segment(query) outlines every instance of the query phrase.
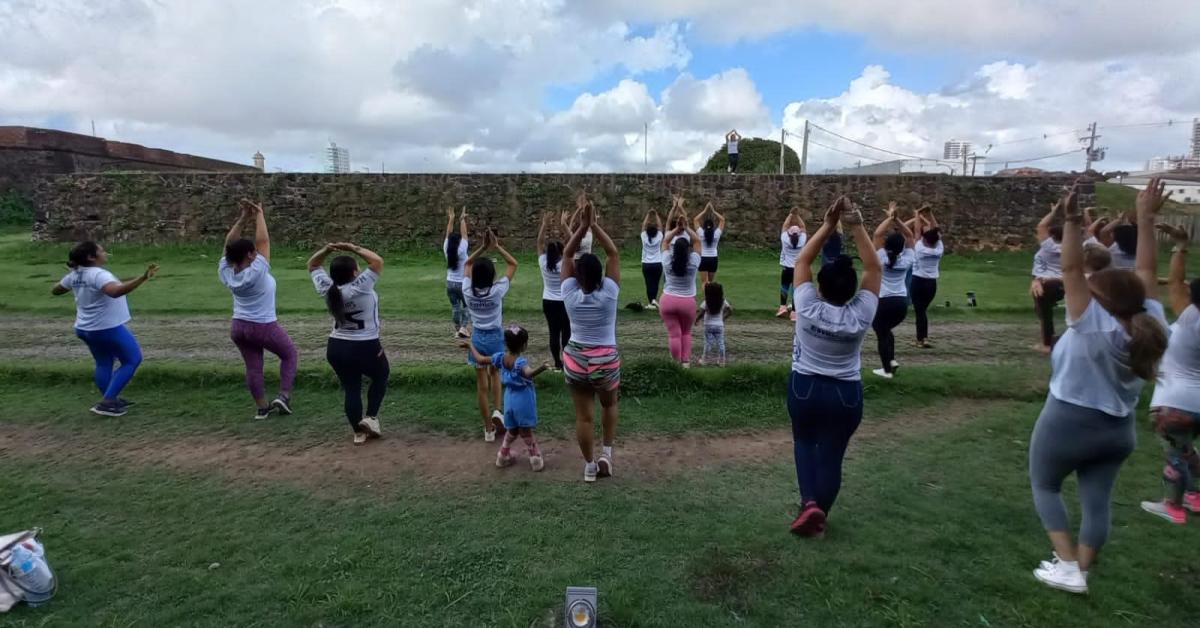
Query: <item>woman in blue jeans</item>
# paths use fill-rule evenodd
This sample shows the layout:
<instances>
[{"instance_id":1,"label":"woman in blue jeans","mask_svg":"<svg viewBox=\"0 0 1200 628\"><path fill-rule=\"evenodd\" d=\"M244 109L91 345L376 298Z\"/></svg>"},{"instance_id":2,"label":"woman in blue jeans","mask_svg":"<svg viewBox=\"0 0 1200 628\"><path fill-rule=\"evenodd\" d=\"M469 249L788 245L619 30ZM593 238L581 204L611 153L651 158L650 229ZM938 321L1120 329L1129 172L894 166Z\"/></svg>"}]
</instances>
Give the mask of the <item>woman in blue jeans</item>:
<instances>
[{"instance_id":1,"label":"woman in blue jeans","mask_svg":"<svg viewBox=\"0 0 1200 628\"><path fill-rule=\"evenodd\" d=\"M828 514L840 490L843 458L850 439L861 422L863 412L860 353L865 334L871 327L878 306L882 272L871 237L863 225L861 213L843 195L826 212L822 226L807 242L795 261L794 298L796 317L792 368L788 390L788 408L792 423L796 471L802 506L790 529L800 536L818 536L824 533ZM814 287L811 267L839 222L854 241L864 266L861 286L851 259L841 254L821 267Z\"/></svg>"},{"instance_id":2,"label":"woman in blue jeans","mask_svg":"<svg viewBox=\"0 0 1200 628\"><path fill-rule=\"evenodd\" d=\"M126 326L131 318L125 296L154 276L158 269L157 264L150 264L141 276L123 282L102 266L109 260L106 251L97 243L88 241L78 244L70 251L68 265L72 270L51 288L53 296L74 292L77 312L74 332L88 347L95 361L94 381L104 397L90 409L95 414L117 417L125 414L130 403L120 397L120 393L132 378L142 360L142 353L136 339ZM114 363L120 361L120 366L114 369Z\"/></svg>"}]
</instances>

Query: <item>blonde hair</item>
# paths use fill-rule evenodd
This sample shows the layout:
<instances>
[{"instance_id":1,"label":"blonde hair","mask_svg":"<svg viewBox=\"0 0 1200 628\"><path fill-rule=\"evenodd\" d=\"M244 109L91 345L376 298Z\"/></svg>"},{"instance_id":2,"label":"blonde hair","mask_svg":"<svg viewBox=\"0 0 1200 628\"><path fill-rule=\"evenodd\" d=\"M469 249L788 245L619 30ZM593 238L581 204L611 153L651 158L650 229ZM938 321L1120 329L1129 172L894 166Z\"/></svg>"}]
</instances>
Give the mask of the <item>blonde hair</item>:
<instances>
[{"instance_id":1,"label":"blonde hair","mask_svg":"<svg viewBox=\"0 0 1200 628\"><path fill-rule=\"evenodd\" d=\"M1088 281L1093 297L1109 313L1125 322L1131 339L1128 346L1130 368L1137 377L1148 380L1155 377L1158 364L1167 347L1168 340L1167 331L1159 321L1147 313L1144 306L1146 291L1144 284L1134 272L1117 269L1107 269L1092 274Z\"/></svg>"}]
</instances>

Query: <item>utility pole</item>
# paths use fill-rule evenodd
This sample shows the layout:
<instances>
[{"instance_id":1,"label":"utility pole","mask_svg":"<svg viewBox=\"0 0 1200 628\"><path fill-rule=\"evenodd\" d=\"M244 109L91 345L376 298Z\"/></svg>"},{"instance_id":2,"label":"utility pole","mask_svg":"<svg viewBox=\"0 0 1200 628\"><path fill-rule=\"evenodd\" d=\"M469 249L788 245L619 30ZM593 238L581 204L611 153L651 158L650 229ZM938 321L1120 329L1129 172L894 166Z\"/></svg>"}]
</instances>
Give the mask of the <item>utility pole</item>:
<instances>
[{"instance_id":1,"label":"utility pole","mask_svg":"<svg viewBox=\"0 0 1200 628\"><path fill-rule=\"evenodd\" d=\"M809 123L806 118L804 128L802 146L800 174L808 174L807 161L809 134Z\"/></svg>"},{"instance_id":2,"label":"utility pole","mask_svg":"<svg viewBox=\"0 0 1200 628\"><path fill-rule=\"evenodd\" d=\"M644 172L648 172L648 122L644 122L644 132L643 136L644 152Z\"/></svg>"},{"instance_id":3,"label":"utility pole","mask_svg":"<svg viewBox=\"0 0 1200 628\"><path fill-rule=\"evenodd\" d=\"M785 162L784 164L785 150L784 145L786 134L786 129L781 129L780 149L779 158L779 173L784 175L785 169Z\"/></svg>"},{"instance_id":4,"label":"utility pole","mask_svg":"<svg viewBox=\"0 0 1200 628\"><path fill-rule=\"evenodd\" d=\"M1085 172L1091 169L1095 154L1095 142L1100 136L1096 135L1096 130L1097 124L1094 122L1088 126L1089 136L1080 138L1080 141L1087 140L1088 142L1088 146L1086 151Z\"/></svg>"},{"instance_id":5,"label":"utility pole","mask_svg":"<svg viewBox=\"0 0 1200 628\"><path fill-rule=\"evenodd\" d=\"M95 124L94 120L95 119L91 120L91 124L92 136L95 137L96 135Z\"/></svg>"},{"instance_id":6,"label":"utility pole","mask_svg":"<svg viewBox=\"0 0 1200 628\"><path fill-rule=\"evenodd\" d=\"M962 175L967 177L967 166L968 154L966 150L962 150Z\"/></svg>"}]
</instances>

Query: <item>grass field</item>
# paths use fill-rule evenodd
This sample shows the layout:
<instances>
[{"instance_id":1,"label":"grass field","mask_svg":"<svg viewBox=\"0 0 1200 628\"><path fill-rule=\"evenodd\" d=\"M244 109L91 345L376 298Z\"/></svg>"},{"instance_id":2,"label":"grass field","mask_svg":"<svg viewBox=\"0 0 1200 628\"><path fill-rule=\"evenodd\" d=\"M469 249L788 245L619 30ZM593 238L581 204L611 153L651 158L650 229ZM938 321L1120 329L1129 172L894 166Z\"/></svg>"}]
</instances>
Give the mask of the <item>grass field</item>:
<instances>
[{"instance_id":1,"label":"grass field","mask_svg":"<svg viewBox=\"0 0 1200 628\"><path fill-rule=\"evenodd\" d=\"M729 324L730 368L681 370L668 362L661 322L652 314L621 313L619 337L625 359L616 478L588 486L581 483L569 398L555 379L539 380L540 428L548 468L494 468L494 447L479 440L472 377L451 340L441 270L434 255L391 252L379 293L394 381L382 414L386 438L359 449L351 446L337 385L322 357L328 321L303 269L307 251L275 249L280 317L302 350L295 415L256 422L228 333L229 295L214 277L219 247L113 247L112 270L131 276L153 259L164 266L161 275L129 298L147 361L125 395L140 402L125 418L101 420L85 411L94 398L86 349L70 334L73 301L48 295L63 270L64 247L30 244L21 232L0 237L0 315L8 332L0 338L0 470L4 475L3 531L43 526L48 554L62 581L60 596L47 606L0 615L0 626L555 626L566 585L597 585L604 626L1188 626L1199 613L1196 524L1174 528L1139 511L1137 501L1159 497L1160 453L1144 420L1139 422L1139 445L1117 484L1113 535L1092 575L1090 597L1077 597L1043 588L1029 572L1050 550L1032 507L1026 471L1027 440L1045 394L1047 359L1026 349L1037 333L1027 296L1029 254L947 256L936 310L932 314L934 350L913 349L911 316L899 330L900 376L889 382L866 380L866 418L851 447L844 488L824 540L801 540L786 533L797 502L784 390L791 347L791 326L776 319L776 254L723 253L720 277L737 312ZM538 272L528 252L505 306L506 318L530 327L536 357L545 355ZM627 257L623 301L639 300L642 281L632 250ZM874 338L868 336L863 365L875 367ZM980 308L963 307L967 290L977 292Z\"/></svg>"}]
</instances>

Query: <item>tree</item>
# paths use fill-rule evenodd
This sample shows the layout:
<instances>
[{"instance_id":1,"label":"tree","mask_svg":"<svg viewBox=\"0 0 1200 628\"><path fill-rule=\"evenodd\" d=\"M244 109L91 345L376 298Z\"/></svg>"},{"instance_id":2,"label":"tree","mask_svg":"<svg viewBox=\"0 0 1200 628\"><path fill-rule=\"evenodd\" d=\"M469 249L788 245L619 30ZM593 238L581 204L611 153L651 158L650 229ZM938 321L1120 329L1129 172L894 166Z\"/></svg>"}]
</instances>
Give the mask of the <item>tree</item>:
<instances>
[{"instance_id":1,"label":"tree","mask_svg":"<svg viewBox=\"0 0 1200 628\"><path fill-rule=\"evenodd\" d=\"M739 143L739 173L752 173L767 174L779 172L779 142L760 138L743 138ZM702 169L700 173L726 173L728 165L728 159L725 144L722 143ZM800 174L800 163L796 152L789 147L784 146L785 173Z\"/></svg>"}]
</instances>

